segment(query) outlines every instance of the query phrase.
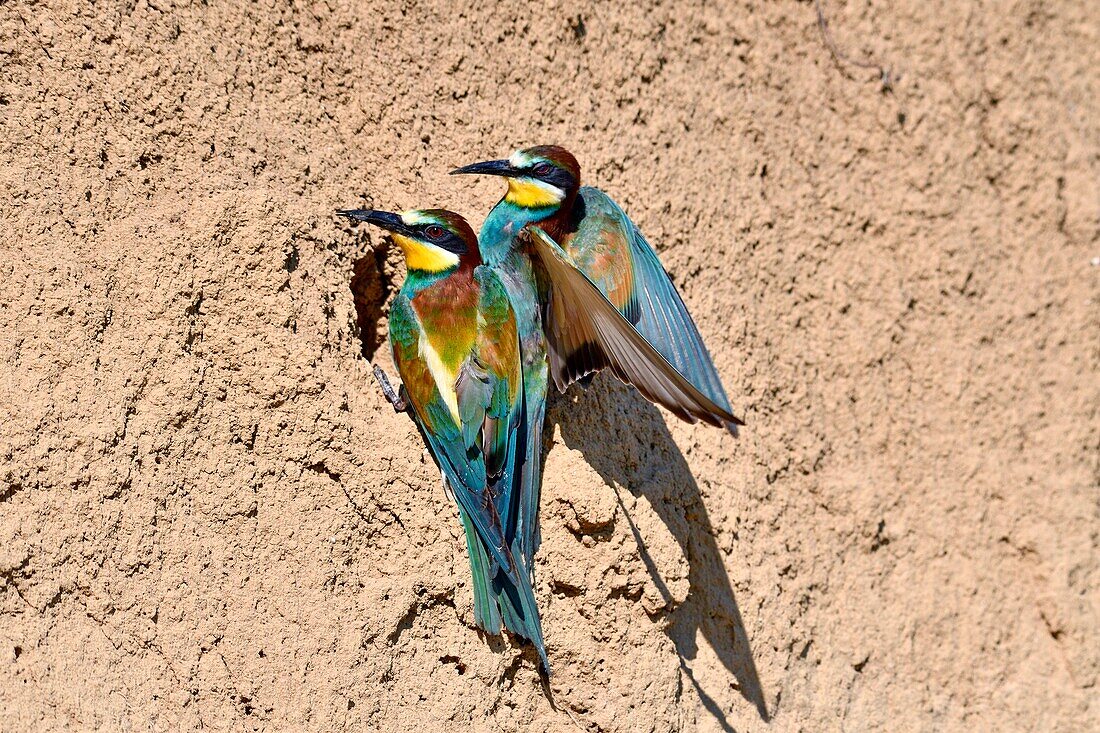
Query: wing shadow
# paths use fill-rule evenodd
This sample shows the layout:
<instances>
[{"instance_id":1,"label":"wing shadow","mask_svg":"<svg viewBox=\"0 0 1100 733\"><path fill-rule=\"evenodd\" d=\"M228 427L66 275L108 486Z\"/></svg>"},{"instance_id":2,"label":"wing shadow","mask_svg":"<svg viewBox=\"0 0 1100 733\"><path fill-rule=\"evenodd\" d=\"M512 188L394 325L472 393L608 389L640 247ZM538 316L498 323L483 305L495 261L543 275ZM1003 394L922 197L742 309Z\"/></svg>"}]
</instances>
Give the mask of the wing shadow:
<instances>
[{"instance_id":1,"label":"wing shadow","mask_svg":"<svg viewBox=\"0 0 1100 733\"><path fill-rule=\"evenodd\" d=\"M745 628L697 482L669 432L659 409L644 399L634 388L620 383L612 377L600 373L587 389L574 387L564 396L551 389L546 426L558 425L565 444L579 452L610 486L622 486L635 495L644 495L676 539L689 564L689 590L686 600L671 613L667 632L681 658L681 666L706 707L726 730L733 730L717 702L701 688L687 663L697 656L696 635L701 632L734 679L734 685L766 723L770 718ZM672 598L620 496L619 502L653 581L666 600Z\"/></svg>"}]
</instances>

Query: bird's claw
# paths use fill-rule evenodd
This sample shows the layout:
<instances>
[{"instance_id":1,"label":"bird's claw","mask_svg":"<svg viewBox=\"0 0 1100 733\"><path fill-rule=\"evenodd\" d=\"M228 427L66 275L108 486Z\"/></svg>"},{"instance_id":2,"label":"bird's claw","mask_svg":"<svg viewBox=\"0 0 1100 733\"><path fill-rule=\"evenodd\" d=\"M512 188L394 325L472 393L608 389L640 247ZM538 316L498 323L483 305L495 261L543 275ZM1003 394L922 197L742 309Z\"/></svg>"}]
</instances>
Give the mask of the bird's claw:
<instances>
[{"instance_id":1,"label":"bird's claw","mask_svg":"<svg viewBox=\"0 0 1100 733\"><path fill-rule=\"evenodd\" d=\"M373 365L373 373L384 395L397 413L404 412L408 409L408 403L403 394L399 395L393 388L385 371L379 365Z\"/></svg>"}]
</instances>

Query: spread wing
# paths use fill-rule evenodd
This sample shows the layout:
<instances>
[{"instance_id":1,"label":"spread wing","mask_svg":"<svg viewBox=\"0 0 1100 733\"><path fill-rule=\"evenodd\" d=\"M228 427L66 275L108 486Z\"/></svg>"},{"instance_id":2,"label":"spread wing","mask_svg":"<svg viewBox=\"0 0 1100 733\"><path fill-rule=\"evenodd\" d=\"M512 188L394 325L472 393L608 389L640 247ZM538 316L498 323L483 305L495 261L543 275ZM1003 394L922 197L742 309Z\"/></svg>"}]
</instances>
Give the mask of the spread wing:
<instances>
[{"instance_id":1,"label":"spread wing","mask_svg":"<svg viewBox=\"0 0 1100 733\"><path fill-rule=\"evenodd\" d=\"M674 368L713 403L730 415L732 409L711 357L691 316L653 248L617 204L597 188L581 188L579 202L583 212L575 231L563 237L562 248L573 262L636 328L649 344ZM742 423L735 419L727 422L727 427Z\"/></svg>"},{"instance_id":2,"label":"spread wing","mask_svg":"<svg viewBox=\"0 0 1100 733\"><path fill-rule=\"evenodd\" d=\"M569 257L542 229L528 226L534 251L542 263L548 282L546 331L550 347L550 368L559 389L563 391L570 383L587 374L608 366L621 380L633 385L650 400L664 406L680 418L692 423L700 420L721 427L741 423L729 410L717 404L697 387L660 354L584 272L578 269Z\"/></svg>"}]
</instances>

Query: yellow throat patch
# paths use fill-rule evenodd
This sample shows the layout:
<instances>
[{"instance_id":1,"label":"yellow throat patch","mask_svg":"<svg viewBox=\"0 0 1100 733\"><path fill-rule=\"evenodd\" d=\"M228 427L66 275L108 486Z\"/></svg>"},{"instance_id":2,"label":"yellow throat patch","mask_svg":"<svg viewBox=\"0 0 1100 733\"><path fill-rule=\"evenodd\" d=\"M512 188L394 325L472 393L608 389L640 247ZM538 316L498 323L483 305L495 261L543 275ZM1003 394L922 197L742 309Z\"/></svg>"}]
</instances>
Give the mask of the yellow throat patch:
<instances>
[{"instance_id":1,"label":"yellow throat patch","mask_svg":"<svg viewBox=\"0 0 1100 733\"><path fill-rule=\"evenodd\" d=\"M454 420L456 426L461 426L462 422L458 402L458 398L456 389L458 368L461 364L456 364L453 369L446 364L427 336L422 330L419 341L419 350L426 363L439 391L440 395Z\"/></svg>"},{"instance_id":2,"label":"yellow throat patch","mask_svg":"<svg viewBox=\"0 0 1100 733\"><path fill-rule=\"evenodd\" d=\"M514 205L526 208L540 208L559 204L564 198L564 192L554 186L535 179L523 177L507 178L508 190L505 196L505 200Z\"/></svg>"},{"instance_id":3,"label":"yellow throat patch","mask_svg":"<svg viewBox=\"0 0 1100 733\"><path fill-rule=\"evenodd\" d=\"M407 265L410 270L418 270L433 273L439 272L453 268L459 264L459 256L452 252L397 234L391 234L392 238L402 249L406 257Z\"/></svg>"}]
</instances>

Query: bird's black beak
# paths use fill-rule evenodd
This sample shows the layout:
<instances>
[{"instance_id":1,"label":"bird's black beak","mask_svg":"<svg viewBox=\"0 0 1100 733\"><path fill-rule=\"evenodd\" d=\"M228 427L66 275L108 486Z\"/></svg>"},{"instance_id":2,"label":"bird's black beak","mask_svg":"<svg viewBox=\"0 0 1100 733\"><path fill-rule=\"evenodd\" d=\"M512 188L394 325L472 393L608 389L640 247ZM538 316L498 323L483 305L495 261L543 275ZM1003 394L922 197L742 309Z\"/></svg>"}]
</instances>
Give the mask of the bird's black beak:
<instances>
[{"instance_id":1,"label":"bird's black beak","mask_svg":"<svg viewBox=\"0 0 1100 733\"><path fill-rule=\"evenodd\" d=\"M355 220L373 224L390 232L405 235L411 235L412 233L398 214L377 210L338 210L336 214Z\"/></svg>"},{"instance_id":2,"label":"bird's black beak","mask_svg":"<svg viewBox=\"0 0 1100 733\"><path fill-rule=\"evenodd\" d=\"M514 177L522 174L522 171L512 166L508 160L493 160L475 163L458 168L449 172L453 175L458 174L476 174L491 175L507 177Z\"/></svg>"}]
</instances>

